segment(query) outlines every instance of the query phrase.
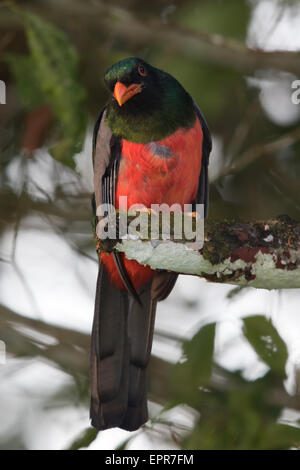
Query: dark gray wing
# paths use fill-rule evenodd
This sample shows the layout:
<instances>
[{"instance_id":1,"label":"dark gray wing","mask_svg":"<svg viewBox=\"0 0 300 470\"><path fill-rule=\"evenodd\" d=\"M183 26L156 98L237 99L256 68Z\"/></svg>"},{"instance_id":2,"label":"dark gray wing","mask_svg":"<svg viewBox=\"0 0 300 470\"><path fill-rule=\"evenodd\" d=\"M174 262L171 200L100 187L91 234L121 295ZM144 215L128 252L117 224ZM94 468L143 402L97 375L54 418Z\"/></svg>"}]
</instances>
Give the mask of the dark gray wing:
<instances>
[{"instance_id":1,"label":"dark gray wing","mask_svg":"<svg viewBox=\"0 0 300 470\"><path fill-rule=\"evenodd\" d=\"M206 121L197 103L194 100L194 106L196 114L200 122L202 129L203 134L202 153L202 165L199 180L198 190L195 203L198 204L204 204L204 215L206 218L208 213L209 197L209 193L208 170L209 158L212 147L212 141L210 132Z\"/></svg>"},{"instance_id":2,"label":"dark gray wing","mask_svg":"<svg viewBox=\"0 0 300 470\"><path fill-rule=\"evenodd\" d=\"M111 149L110 144L112 136L112 133L108 126L105 124L106 108L104 108L100 113L95 125L93 135L93 157L94 179L94 192L95 210L102 202L102 180L106 170L109 165L110 160L111 156Z\"/></svg>"},{"instance_id":3,"label":"dark gray wing","mask_svg":"<svg viewBox=\"0 0 300 470\"><path fill-rule=\"evenodd\" d=\"M113 134L109 127L105 124L106 111L105 107L101 112L96 122L93 135L93 155L94 177L94 196L93 201L94 211L101 204L107 204L111 206L115 206L115 198L118 176L118 172L121 155L121 139ZM112 255L121 278L128 292L140 303L139 297L124 267L123 261L120 253L114 252Z\"/></svg>"}]
</instances>

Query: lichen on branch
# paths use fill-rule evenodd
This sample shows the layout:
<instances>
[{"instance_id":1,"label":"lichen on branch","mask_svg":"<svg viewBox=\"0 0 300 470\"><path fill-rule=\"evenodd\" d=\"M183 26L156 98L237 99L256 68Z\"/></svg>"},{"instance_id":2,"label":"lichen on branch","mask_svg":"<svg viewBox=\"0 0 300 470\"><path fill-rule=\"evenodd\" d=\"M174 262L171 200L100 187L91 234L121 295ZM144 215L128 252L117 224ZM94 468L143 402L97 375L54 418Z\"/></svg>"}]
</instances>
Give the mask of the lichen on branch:
<instances>
[{"instance_id":1,"label":"lichen on branch","mask_svg":"<svg viewBox=\"0 0 300 470\"><path fill-rule=\"evenodd\" d=\"M124 253L128 259L133 259L141 264L149 266L154 269L174 271L183 274L197 275L213 282L223 283L269 289L278 288L295 288L300 287L300 223L287 216L280 216L275 219L264 221L259 221L205 220L205 227L204 246L198 251L187 246L186 240L173 240L171 235L169 240L161 239L151 240L150 237L141 239L124 239L97 241L97 252L109 252L116 250Z\"/></svg>"}]
</instances>

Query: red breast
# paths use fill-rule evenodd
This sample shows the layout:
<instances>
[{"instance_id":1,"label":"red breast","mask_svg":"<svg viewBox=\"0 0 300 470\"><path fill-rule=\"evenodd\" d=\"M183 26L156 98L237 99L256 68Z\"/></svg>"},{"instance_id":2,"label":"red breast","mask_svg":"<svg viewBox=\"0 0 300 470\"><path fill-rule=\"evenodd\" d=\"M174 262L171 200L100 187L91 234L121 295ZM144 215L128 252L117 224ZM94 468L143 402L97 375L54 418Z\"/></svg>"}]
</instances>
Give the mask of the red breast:
<instances>
[{"instance_id":1,"label":"red breast","mask_svg":"<svg viewBox=\"0 0 300 470\"><path fill-rule=\"evenodd\" d=\"M142 204L149 208L153 204L160 204L165 203L169 205L176 203L181 205L190 203L195 199L197 191L201 166L203 134L199 120L197 118L195 124L191 129L180 129L170 136L159 141L143 144L133 143L122 139L122 155L120 164L116 197L116 207L119 208L118 200L120 196L127 196L127 209L134 204ZM135 261L124 258L124 265L137 291L153 277L154 272L148 267L142 266ZM112 281L118 288L125 289L120 279L112 257L102 253L101 258L108 270Z\"/></svg>"}]
</instances>

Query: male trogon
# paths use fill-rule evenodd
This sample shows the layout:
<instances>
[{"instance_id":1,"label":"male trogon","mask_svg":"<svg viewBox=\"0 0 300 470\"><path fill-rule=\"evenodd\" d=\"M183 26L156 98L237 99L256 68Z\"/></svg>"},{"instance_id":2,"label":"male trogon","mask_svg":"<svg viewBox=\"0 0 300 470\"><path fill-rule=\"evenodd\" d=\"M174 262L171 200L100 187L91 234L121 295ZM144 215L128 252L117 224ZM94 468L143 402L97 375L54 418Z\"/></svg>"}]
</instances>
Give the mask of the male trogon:
<instances>
[{"instance_id":1,"label":"male trogon","mask_svg":"<svg viewBox=\"0 0 300 470\"><path fill-rule=\"evenodd\" d=\"M119 196L127 196L128 207L135 203L143 204L148 208L153 204L204 204L206 216L208 201L208 165L211 148L211 138L207 124L198 106L177 80L167 73L152 66L139 58L127 58L111 66L105 74L105 82L111 94L110 100L101 112L95 125L93 141L94 189L94 211L101 203L113 203L117 209ZM148 420L146 381L146 370L151 351L156 307L156 302L166 298L174 287L178 274L169 272L157 272L134 261L126 259L122 253L109 254L101 254L97 284L91 350L91 420L94 427L100 430L116 427L134 431Z\"/></svg>"}]
</instances>

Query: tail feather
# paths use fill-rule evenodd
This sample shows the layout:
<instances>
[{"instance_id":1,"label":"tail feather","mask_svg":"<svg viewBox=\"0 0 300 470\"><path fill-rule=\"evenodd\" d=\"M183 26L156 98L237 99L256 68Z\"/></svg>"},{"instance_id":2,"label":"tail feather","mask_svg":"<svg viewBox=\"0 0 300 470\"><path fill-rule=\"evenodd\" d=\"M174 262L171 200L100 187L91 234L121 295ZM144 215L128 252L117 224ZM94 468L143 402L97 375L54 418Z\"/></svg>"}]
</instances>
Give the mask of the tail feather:
<instances>
[{"instance_id":1,"label":"tail feather","mask_svg":"<svg viewBox=\"0 0 300 470\"><path fill-rule=\"evenodd\" d=\"M101 262L99 270L96 293L94 321L92 331L91 354L91 418L93 426L101 430L113 427L118 427L132 431L138 428L148 420L146 384L146 368L150 357L153 334L156 305L156 301L151 299L151 283L146 286L140 294L141 304L126 293L114 287L110 282L105 266Z\"/></svg>"},{"instance_id":2,"label":"tail feather","mask_svg":"<svg viewBox=\"0 0 300 470\"><path fill-rule=\"evenodd\" d=\"M156 308L156 301L151 298L151 281L143 290L140 294L141 305L139 304L131 297L129 301L128 326L128 335L130 347L129 385L128 400L128 408L122 424L122 428L129 430L137 429L148 420L147 395L147 387L146 370L150 357L152 345Z\"/></svg>"},{"instance_id":3,"label":"tail feather","mask_svg":"<svg viewBox=\"0 0 300 470\"><path fill-rule=\"evenodd\" d=\"M132 366L130 369L130 383L136 385L131 387L131 392L126 413L120 426L121 428L129 431L133 431L138 429L147 422L148 418L147 394L146 381L146 370L139 369ZM139 399L135 402L134 400L136 396Z\"/></svg>"},{"instance_id":4,"label":"tail feather","mask_svg":"<svg viewBox=\"0 0 300 470\"><path fill-rule=\"evenodd\" d=\"M128 400L129 374L129 348L126 331L128 302L127 295L111 285L108 275L103 264L100 264L96 290L95 311L92 333L91 348L91 409L90 414L93 426L99 429L103 429L118 426L126 412Z\"/></svg>"}]
</instances>

